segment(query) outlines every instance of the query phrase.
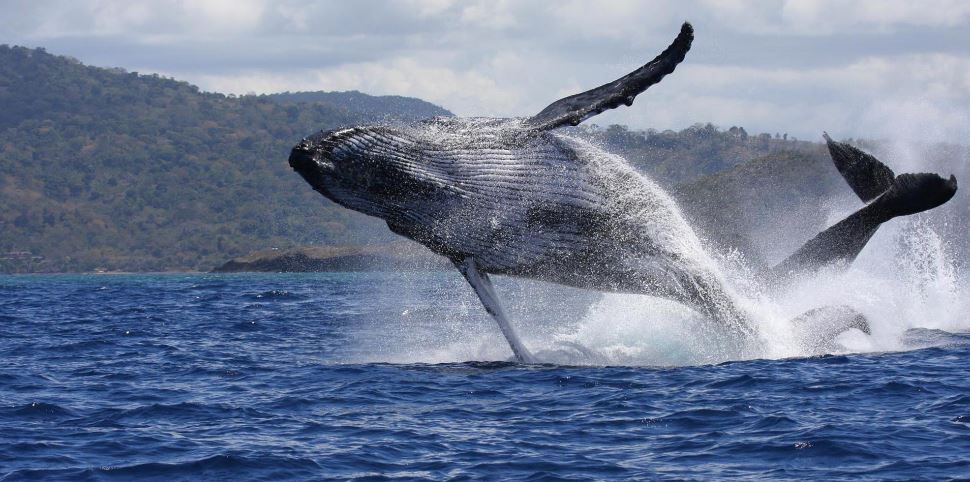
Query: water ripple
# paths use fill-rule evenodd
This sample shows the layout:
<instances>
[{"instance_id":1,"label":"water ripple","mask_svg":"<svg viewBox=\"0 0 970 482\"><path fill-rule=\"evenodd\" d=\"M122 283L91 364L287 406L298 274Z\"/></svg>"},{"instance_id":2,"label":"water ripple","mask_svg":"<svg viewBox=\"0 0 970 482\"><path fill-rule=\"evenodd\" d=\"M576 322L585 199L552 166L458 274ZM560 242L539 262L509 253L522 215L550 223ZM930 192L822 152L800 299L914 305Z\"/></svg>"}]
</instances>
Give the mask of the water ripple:
<instances>
[{"instance_id":1,"label":"water ripple","mask_svg":"<svg viewBox=\"0 0 970 482\"><path fill-rule=\"evenodd\" d=\"M573 480L606 479L942 479L970 477L970 383L964 373L970 361L969 335L931 330L912 331L904 341L919 350L892 353L831 355L798 359L737 361L715 365L676 367L521 365L509 362L499 333L458 279L441 274L352 274L85 276L8 277L0 294L0 355L0 480L71 479L89 480L476 479Z\"/></svg>"}]
</instances>

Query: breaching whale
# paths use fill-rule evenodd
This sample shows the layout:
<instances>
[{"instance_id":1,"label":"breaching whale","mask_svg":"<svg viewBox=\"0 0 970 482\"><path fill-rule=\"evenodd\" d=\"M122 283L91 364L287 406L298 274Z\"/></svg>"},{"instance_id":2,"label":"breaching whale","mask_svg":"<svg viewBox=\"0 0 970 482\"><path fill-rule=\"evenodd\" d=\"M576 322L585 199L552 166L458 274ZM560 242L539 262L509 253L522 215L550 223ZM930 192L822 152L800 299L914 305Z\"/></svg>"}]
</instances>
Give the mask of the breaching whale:
<instances>
[{"instance_id":1,"label":"breaching whale","mask_svg":"<svg viewBox=\"0 0 970 482\"><path fill-rule=\"evenodd\" d=\"M385 220L391 231L416 241L453 262L497 322L518 362L535 362L505 314L489 275L511 275L594 290L645 294L676 300L694 309L738 336L730 337L748 343L758 339L747 315L734 303L728 284L669 194L651 180L636 172L624 159L555 129L577 124L605 110L632 104L636 96L669 74L685 58L693 39L693 28L686 22L674 42L652 61L620 79L585 92L556 101L531 118L434 118L412 124L360 126L321 132L303 139L292 151L288 163L316 190L340 205ZM853 259L880 223L892 217L934 207L949 198L957 185L929 173L886 178L883 171L871 172L878 163L874 158L844 162L846 179L871 205L822 233L771 272L774 276ZM847 160L850 150L837 151Z\"/></svg>"}]
</instances>

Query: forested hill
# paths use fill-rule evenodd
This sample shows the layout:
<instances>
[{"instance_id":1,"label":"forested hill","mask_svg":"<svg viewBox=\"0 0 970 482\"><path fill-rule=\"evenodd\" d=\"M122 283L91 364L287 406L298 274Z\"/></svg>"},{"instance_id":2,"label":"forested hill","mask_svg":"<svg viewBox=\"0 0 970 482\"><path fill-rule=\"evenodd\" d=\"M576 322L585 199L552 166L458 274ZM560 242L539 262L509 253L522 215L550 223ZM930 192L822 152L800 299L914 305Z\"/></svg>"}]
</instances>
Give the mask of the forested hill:
<instances>
[{"instance_id":1,"label":"forested hill","mask_svg":"<svg viewBox=\"0 0 970 482\"><path fill-rule=\"evenodd\" d=\"M285 104L312 103L320 103L342 107L357 113L378 118L388 117L405 120L419 120L437 116L452 116L450 112L443 108L419 99L400 96L372 96L357 91L337 92L318 92L289 92L265 95L270 99Z\"/></svg>"},{"instance_id":2,"label":"forested hill","mask_svg":"<svg viewBox=\"0 0 970 482\"><path fill-rule=\"evenodd\" d=\"M294 93L238 97L204 92L187 83L152 75L86 66L73 59L49 54L43 50L2 46L0 54L0 271L206 270L231 258L269 247L285 248L307 244L342 244L392 238L381 222L333 205L305 185L287 166L288 151L300 138L314 131L363 122L450 114L444 109L413 98L368 96L360 93ZM808 146L773 135L748 136L741 127L723 131L701 124L679 132L636 132L617 126L587 132L662 181L678 184L773 152Z\"/></svg>"},{"instance_id":3,"label":"forested hill","mask_svg":"<svg viewBox=\"0 0 970 482\"><path fill-rule=\"evenodd\" d=\"M289 150L300 138L317 130L396 117L411 118L415 109L447 115L445 110L417 99L374 97L358 93L332 94L308 93L286 99L273 96L236 96L202 92L194 85L153 75L86 66L71 58L52 55L41 49L0 46L0 270L86 271L95 269L144 270L208 269L230 257L266 247L313 243L348 243L358 241L370 231L389 237L381 224L331 204L309 188L287 165Z\"/></svg>"},{"instance_id":4,"label":"forested hill","mask_svg":"<svg viewBox=\"0 0 970 482\"><path fill-rule=\"evenodd\" d=\"M334 205L308 187L286 162L291 147L306 134L356 123L450 115L446 110L415 98L369 96L358 92L308 92L239 97L204 92L187 83L152 75L85 66L74 59L52 55L40 49L0 46L0 272L121 270L126 271L207 270L237 256L268 248L384 242L395 238L382 222ZM673 192L694 226L705 236L727 247L758 247L757 239L768 239L776 252L789 252L798 245L777 242L780 230L798 243L816 233L827 217L826 197L847 192L821 143L793 140L783 133L750 134L740 127L721 129L710 124L698 124L680 131L634 131L621 126L581 126L574 131L619 154ZM926 169L970 178L970 150L960 146L937 146ZM970 215L966 196L958 192L958 198L938 211L947 239L965 239L965 227ZM764 236L765 224L775 230ZM970 257L970 246L959 252Z\"/></svg>"}]
</instances>

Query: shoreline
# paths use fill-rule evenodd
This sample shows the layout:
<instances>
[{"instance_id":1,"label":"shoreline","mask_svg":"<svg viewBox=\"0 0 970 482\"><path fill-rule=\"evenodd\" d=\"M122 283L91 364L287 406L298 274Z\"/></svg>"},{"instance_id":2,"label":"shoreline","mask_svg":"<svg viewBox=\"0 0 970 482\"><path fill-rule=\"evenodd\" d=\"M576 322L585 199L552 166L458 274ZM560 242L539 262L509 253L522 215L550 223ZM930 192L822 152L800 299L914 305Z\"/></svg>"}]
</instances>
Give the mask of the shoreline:
<instances>
[{"instance_id":1,"label":"shoreline","mask_svg":"<svg viewBox=\"0 0 970 482\"><path fill-rule=\"evenodd\" d=\"M114 276L168 275L216 275L220 276L231 275L260 274L310 274L333 273L396 273L431 272L450 271L443 269L415 269L403 268L401 269L370 269L364 270L358 269L315 271L271 271L247 270L220 272L216 271L178 271L110 272L47 272L25 273L0 273L0 277L65 276L103 276L107 277Z\"/></svg>"},{"instance_id":2,"label":"shoreline","mask_svg":"<svg viewBox=\"0 0 970 482\"><path fill-rule=\"evenodd\" d=\"M45 271L0 273L0 276L77 275L109 276L132 275L183 274L187 275L239 273L362 272L393 272L444 271L452 269L451 265L443 258L414 243L396 241L384 244L350 245L306 245L283 249L269 248L254 251L246 255L234 257L208 270L127 271L123 270L63 271L49 272Z\"/></svg>"}]
</instances>

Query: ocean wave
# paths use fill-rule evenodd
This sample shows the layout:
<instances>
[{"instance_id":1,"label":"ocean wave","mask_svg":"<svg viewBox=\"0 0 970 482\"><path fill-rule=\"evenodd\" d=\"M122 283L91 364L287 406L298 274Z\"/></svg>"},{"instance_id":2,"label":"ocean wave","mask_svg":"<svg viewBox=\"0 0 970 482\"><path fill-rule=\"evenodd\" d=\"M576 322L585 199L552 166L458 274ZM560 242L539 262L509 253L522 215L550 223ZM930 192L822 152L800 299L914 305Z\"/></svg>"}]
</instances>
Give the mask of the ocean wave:
<instances>
[{"instance_id":1,"label":"ocean wave","mask_svg":"<svg viewBox=\"0 0 970 482\"><path fill-rule=\"evenodd\" d=\"M407 278L327 275L151 276L112 278L107 290L77 288L78 278L38 277L3 295L19 310L4 323L0 346L0 476L3 480L48 479L131 480L238 479L590 479L714 479L767 477L785 479L940 479L969 477L970 382L962 369L970 363L970 344L956 326L915 329L915 345L896 344L894 349L687 364L695 354L676 318L648 328L631 317L615 318L616 325L581 317L564 319L523 318L528 343L555 349L564 329L578 336L564 338L607 355L609 364L582 364L579 354L562 364L525 365L509 362L507 345L472 295L441 273L433 291L412 290ZM298 294L263 300L255 311L250 296L275 291ZM217 301L201 302L190 298L201 293ZM425 307L404 314L401 305Z\"/></svg>"}]
</instances>

